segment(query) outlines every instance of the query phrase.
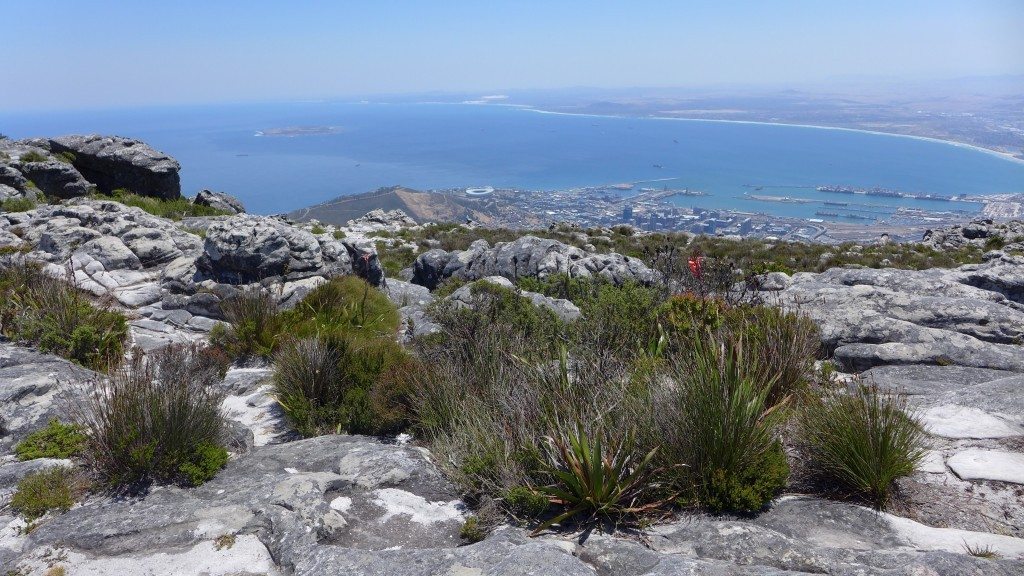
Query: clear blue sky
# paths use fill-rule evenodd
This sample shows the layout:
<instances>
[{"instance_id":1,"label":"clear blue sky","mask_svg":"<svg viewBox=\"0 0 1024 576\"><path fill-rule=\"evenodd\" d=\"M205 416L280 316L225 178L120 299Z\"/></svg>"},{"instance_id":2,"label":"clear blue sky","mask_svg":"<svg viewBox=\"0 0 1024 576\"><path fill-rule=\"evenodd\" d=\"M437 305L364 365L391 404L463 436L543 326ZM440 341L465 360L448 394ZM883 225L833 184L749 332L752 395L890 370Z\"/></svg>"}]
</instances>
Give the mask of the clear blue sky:
<instances>
[{"instance_id":1,"label":"clear blue sky","mask_svg":"<svg viewBox=\"0 0 1024 576\"><path fill-rule=\"evenodd\" d=\"M1024 74L1024 0L748 1L502 1L294 1L0 0L4 24L0 52L0 110L97 107L129 105L317 98L380 93L440 91L496 91L519 88L662 86L825 82L837 78L866 75L921 79L981 75Z\"/></svg>"}]
</instances>

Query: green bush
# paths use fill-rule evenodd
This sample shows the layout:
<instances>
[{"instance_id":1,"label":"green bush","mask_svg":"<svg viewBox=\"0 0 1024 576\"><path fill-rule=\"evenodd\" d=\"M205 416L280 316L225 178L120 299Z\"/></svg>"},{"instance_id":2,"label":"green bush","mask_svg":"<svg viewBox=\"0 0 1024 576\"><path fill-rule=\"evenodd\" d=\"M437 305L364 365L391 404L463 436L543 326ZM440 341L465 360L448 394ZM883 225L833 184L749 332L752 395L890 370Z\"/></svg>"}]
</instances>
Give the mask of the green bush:
<instances>
[{"instance_id":1,"label":"green bush","mask_svg":"<svg viewBox=\"0 0 1024 576\"><path fill-rule=\"evenodd\" d=\"M79 426L63 424L56 419L51 419L47 426L30 434L14 447L19 460L28 460L40 458L51 458L64 459L77 455L82 451L86 438Z\"/></svg>"},{"instance_id":2,"label":"green bush","mask_svg":"<svg viewBox=\"0 0 1024 576\"><path fill-rule=\"evenodd\" d=\"M11 198L6 200L0 201L0 212L7 212L11 213L20 212L24 212L35 209L37 205L36 201L30 198Z\"/></svg>"},{"instance_id":3,"label":"green bush","mask_svg":"<svg viewBox=\"0 0 1024 576\"><path fill-rule=\"evenodd\" d=\"M374 386L384 373L401 363L404 353L398 344L386 339L357 343L339 336L323 336L289 340L275 355L274 387L278 400L285 414L298 432L307 437L323 434L346 432L355 433L378 433L389 422L375 413L371 396Z\"/></svg>"},{"instance_id":4,"label":"green bush","mask_svg":"<svg viewBox=\"0 0 1024 576\"><path fill-rule=\"evenodd\" d=\"M115 310L96 306L84 293L65 281L47 274L37 265L23 258L14 257L0 262L0 333L14 340L26 341L38 345L41 350L63 356L90 368L102 370L120 363L128 330L126 316Z\"/></svg>"},{"instance_id":5,"label":"green bush","mask_svg":"<svg viewBox=\"0 0 1024 576\"><path fill-rule=\"evenodd\" d=\"M396 308L385 294L357 276L344 276L335 278L313 290L291 310L282 313L284 325L287 334L294 337L331 336L341 336L358 341L363 341L381 338L394 338L398 330L399 316Z\"/></svg>"},{"instance_id":6,"label":"green bush","mask_svg":"<svg viewBox=\"0 0 1024 576\"><path fill-rule=\"evenodd\" d=\"M722 469L716 469L705 478L705 484L696 492L700 506L713 513L731 512L746 515L759 513L773 499L786 484L790 470L785 452L780 442L777 442L753 464L731 474Z\"/></svg>"},{"instance_id":7,"label":"green bush","mask_svg":"<svg viewBox=\"0 0 1024 576\"><path fill-rule=\"evenodd\" d=\"M469 543L475 543L483 540L486 536L486 530L484 529L476 516L471 516L465 520L464 524L460 529L460 537Z\"/></svg>"},{"instance_id":8,"label":"green bush","mask_svg":"<svg viewBox=\"0 0 1024 576\"><path fill-rule=\"evenodd\" d=\"M86 490L86 484L71 467L58 466L29 474L20 481L11 500L12 509L23 516L27 521L31 522L41 517L51 510L64 511L68 510Z\"/></svg>"},{"instance_id":9,"label":"green bush","mask_svg":"<svg viewBox=\"0 0 1024 576\"><path fill-rule=\"evenodd\" d=\"M19 161L24 163L41 162L46 162L49 158L45 155L41 153L34 150L32 150L24 154L20 154Z\"/></svg>"},{"instance_id":10,"label":"green bush","mask_svg":"<svg viewBox=\"0 0 1024 576\"><path fill-rule=\"evenodd\" d=\"M916 416L908 412L906 398L895 394L882 392L877 387L858 385L851 391L828 389L822 398L810 401L801 412L802 441L806 447L815 471L824 477L865 498L879 510L888 503L892 485L898 478L912 474L923 458L925 433Z\"/></svg>"},{"instance_id":11,"label":"green bush","mask_svg":"<svg viewBox=\"0 0 1024 576\"><path fill-rule=\"evenodd\" d=\"M333 235L334 239L338 240L342 240L346 237L345 232L341 230L335 230L332 235Z\"/></svg>"},{"instance_id":12,"label":"green bush","mask_svg":"<svg viewBox=\"0 0 1024 576\"><path fill-rule=\"evenodd\" d=\"M316 225L311 228L311 233L315 235L320 235L325 233L326 229L319 225Z\"/></svg>"},{"instance_id":13,"label":"green bush","mask_svg":"<svg viewBox=\"0 0 1024 576\"><path fill-rule=\"evenodd\" d=\"M549 499L543 494L530 488L523 486L515 486L507 491L502 499L506 509L515 517L526 518L537 518L546 512L550 505Z\"/></svg>"},{"instance_id":14,"label":"green bush","mask_svg":"<svg viewBox=\"0 0 1024 576\"><path fill-rule=\"evenodd\" d=\"M703 340L693 340L693 353L673 366L677 385L659 391L654 407L658 424L655 431L664 441L659 459L666 467L675 465L677 487L684 495L715 511L754 512L764 507L785 484L788 469L774 464L777 459L777 437L786 415L784 406L771 404L768 399L775 382L762 380L763 375L756 370L757 363L742 341L725 343L710 337Z\"/></svg>"},{"instance_id":15,"label":"green bush","mask_svg":"<svg viewBox=\"0 0 1024 576\"><path fill-rule=\"evenodd\" d=\"M408 246L390 246L383 242L379 241L376 244L380 263L385 272L385 276L394 278L399 276L402 270L413 265L417 256L416 250Z\"/></svg>"},{"instance_id":16,"label":"green bush","mask_svg":"<svg viewBox=\"0 0 1024 576\"><path fill-rule=\"evenodd\" d=\"M184 479L185 484L195 486L200 485L210 480L228 463L228 453L224 447L208 442L198 444L185 461L178 466L178 471Z\"/></svg>"},{"instance_id":17,"label":"green bush","mask_svg":"<svg viewBox=\"0 0 1024 576\"><path fill-rule=\"evenodd\" d=\"M93 383L93 392L84 406L76 407L76 417L87 433L86 456L100 477L112 485L128 485L153 482L192 485L209 479L226 460L226 451L223 447L224 420L220 411L222 395L214 386L223 376L224 365L199 346L167 346L146 356L135 354L129 363L111 375Z\"/></svg>"},{"instance_id":18,"label":"green bush","mask_svg":"<svg viewBox=\"0 0 1024 576\"><path fill-rule=\"evenodd\" d=\"M55 160L69 164L73 164L76 159L76 155L69 151L65 151L56 154L53 156Z\"/></svg>"}]
</instances>

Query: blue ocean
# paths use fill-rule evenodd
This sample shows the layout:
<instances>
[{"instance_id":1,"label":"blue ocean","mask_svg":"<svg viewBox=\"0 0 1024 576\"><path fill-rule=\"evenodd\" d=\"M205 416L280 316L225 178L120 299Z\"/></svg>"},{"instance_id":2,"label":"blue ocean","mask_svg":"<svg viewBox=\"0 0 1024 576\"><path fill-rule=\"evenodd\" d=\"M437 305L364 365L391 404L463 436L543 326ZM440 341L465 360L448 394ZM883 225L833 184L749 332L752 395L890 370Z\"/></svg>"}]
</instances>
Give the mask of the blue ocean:
<instances>
[{"instance_id":1,"label":"blue ocean","mask_svg":"<svg viewBox=\"0 0 1024 576\"><path fill-rule=\"evenodd\" d=\"M743 194L869 203L881 214L903 205L936 210L978 211L979 204L845 195L817 192L816 186L833 185L949 195L1024 192L1024 164L966 147L925 140L852 131L756 124L564 115L506 106L462 104L304 103L125 109L105 111L0 115L0 132L14 138L80 133L115 134L140 138L181 161L183 191L191 195L203 187L228 192L242 199L252 213L281 213L336 197L397 184L419 189L489 186L547 190L630 182L704 191L707 197L677 197L679 204L812 218L822 205L758 201ZM263 134L291 127L332 127L330 133L291 136Z\"/></svg>"}]
</instances>

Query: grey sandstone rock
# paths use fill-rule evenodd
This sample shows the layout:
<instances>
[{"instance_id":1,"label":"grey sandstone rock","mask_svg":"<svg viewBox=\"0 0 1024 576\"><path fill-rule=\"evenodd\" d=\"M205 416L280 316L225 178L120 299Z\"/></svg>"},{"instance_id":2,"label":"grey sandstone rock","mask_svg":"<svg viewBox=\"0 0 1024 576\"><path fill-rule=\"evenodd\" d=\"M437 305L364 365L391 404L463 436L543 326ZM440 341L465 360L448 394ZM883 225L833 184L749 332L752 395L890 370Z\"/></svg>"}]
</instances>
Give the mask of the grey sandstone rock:
<instances>
[{"instance_id":1,"label":"grey sandstone rock","mask_svg":"<svg viewBox=\"0 0 1024 576\"><path fill-rule=\"evenodd\" d=\"M561 321L570 322L578 319L581 315L579 308L569 300L552 298L537 293L520 290L507 278L500 276L490 276L482 279L477 282L487 282L510 290L530 300L534 305L552 311ZM447 297L446 301L458 306L473 307L476 302L476 297L473 292L475 283L460 287Z\"/></svg>"},{"instance_id":2,"label":"grey sandstone rock","mask_svg":"<svg viewBox=\"0 0 1024 576\"><path fill-rule=\"evenodd\" d=\"M70 152L75 155L74 165L88 181L96 185L101 192L109 193L116 189L126 189L137 194L167 199L180 198L180 166L176 160L152 148L143 142L128 138L93 135L84 136L72 135L49 140L51 150L55 153Z\"/></svg>"},{"instance_id":3,"label":"grey sandstone rock","mask_svg":"<svg viewBox=\"0 0 1024 576\"><path fill-rule=\"evenodd\" d=\"M247 215L239 215L213 223L207 231L203 254L197 261L198 270L206 277L222 283L247 284L275 277L294 280L316 276L332 276L352 270L352 264L348 251L339 249L337 242L319 240L308 232L272 218Z\"/></svg>"},{"instance_id":4,"label":"grey sandstone rock","mask_svg":"<svg viewBox=\"0 0 1024 576\"><path fill-rule=\"evenodd\" d=\"M104 236L85 242L77 251L88 255L100 263L107 270L129 269L133 270L140 269L142 265L140 260L118 237Z\"/></svg>"},{"instance_id":5,"label":"grey sandstone rock","mask_svg":"<svg viewBox=\"0 0 1024 576\"><path fill-rule=\"evenodd\" d=\"M511 242L499 243L492 248L483 241L476 242L466 251L448 253L441 250L431 250L417 258L414 267L413 282L434 289L443 280L453 276L467 280L476 280L489 276L501 276L514 281L522 277L532 277L544 279L554 275L563 274L573 277L601 277L616 284L635 282L645 285L653 285L660 280L659 274L637 259L615 253L605 254L589 253L555 240L526 236Z\"/></svg>"},{"instance_id":6,"label":"grey sandstone rock","mask_svg":"<svg viewBox=\"0 0 1024 576\"><path fill-rule=\"evenodd\" d=\"M1024 285L1024 258L1002 257L983 263L949 270L831 269L820 274L796 273L784 288L764 292L765 299L807 314L820 326L824 345L846 369L858 371L889 364L923 364L952 363L957 365L1017 371L1024 371L1024 311L1016 301Z\"/></svg>"},{"instance_id":7,"label":"grey sandstone rock","mask_svg":"<svg viewBox=\"0 0 1024 576\"><path fill-rule=\"evenodd\" d=\"M43 162L20 163L18 167L21 173L48 197L63 199L73 198L89 194L92 189L92 185L72 165L65 162L54 160L50 160Z\"/></svg>"},{"instance_id":8,"label":"grey sandstone rock","mask_svg":"<svg viewBox=\"0 0 1024 576\"><path fill-rule=\"evenodd\" d=\"M206 206L232 214L236 214L245 213L244 205L235 197L222 192L214 192L203 188L196 196L193 201L195 205Z\"/></svg>"},{"instance_id":9,"label":"grey sandstone rock","mask_svg":"<svg viewBox=\"0 0 1024 576\"><path fill-rule=\"evenodd\" d=\"M25 190L28 184L28 179L15 167L5 163L0 162L0 184L7 186L21 192Z\"/></svg>"}]
</instances>

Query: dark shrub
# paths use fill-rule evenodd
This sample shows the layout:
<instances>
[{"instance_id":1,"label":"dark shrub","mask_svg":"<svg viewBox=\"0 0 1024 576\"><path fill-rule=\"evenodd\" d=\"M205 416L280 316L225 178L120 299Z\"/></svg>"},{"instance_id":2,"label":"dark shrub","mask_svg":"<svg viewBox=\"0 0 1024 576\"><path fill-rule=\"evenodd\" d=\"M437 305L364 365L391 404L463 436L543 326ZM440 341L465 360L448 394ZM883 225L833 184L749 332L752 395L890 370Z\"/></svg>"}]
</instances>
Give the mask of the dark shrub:
<instances>
[{"instance_id":1,"label":"dark shrub","mask_svg":"<svg viewBox=\"0 0 1024 576\"><path fill-rule=\"evenodd\" d=\"M124 315L114 310L95 306L84 293L65 281L47 274L37 265L23 258L13 257L0 262L0 332L11 339L29 342L38 345L41 350L63 356L90 368L103 370L121 361L128 328Z\"/></svg>"},{"instance_id":2,"label":"dark shrub","mask_svg":"<svg viewBox=\"0 0 1024 576\"><path fill-rule=\"evenodd\" d=\"M50 458L65 459L79 454L83 449L86 437L81 428L76 425L64 425L56 419L52 419L46 427L32 433L15 446L15 452L20 460L28 460L40 458Z\"/></svg>"},{"instance_id":3,"label":"dark shrub","mask_svg":"<svg viewBox=\"0 0 1024 576\"><path fill-rule=\"evenodd\" d=\"M120 485L149 482L195 484L209 480L226 460L226 451L223 447L224 421L220 411L222 395L213 387L222 375L222 367L211 364L200 348L193 346L168 346L146 357L135 353L129 363L106 379L94 383L93 393L85 406L77 409L76 415L87 432L86 456L99 475L111 484Z\"/></svg>"},{"instance_id":4,"label":"dark shrub","mask_svg":"<svg viewBox=\"0 0 1024 576\"><path fill-rule=\"evenodd\" d=\"M894 481L915 471L925 453L924 444L925 433L915 415L907 412L907 402L904 397L879 391L877 387L858 385L852 390L827 390L822 398L810 401L801 412L802 441L806 447L816 472L851 491L868 499L879 510L887 504Z\"/></svg>"},{"instance_id":5,"label":"dark shrub","mask_svg":"<svg viewBox=\"0 0 1024 576\"><path fill-rule=\"evenodd\" d=\"M790 396L802 394L813 371L813 363L821 349L820 333L816 324L807 317L772 306L758 306L744 305L734 307L725 311L725 326L729 333L728 338L733 341L741 340L750 352L750 360L753 364L752 370L762 382L773 382L767 398L769 405L777 404Z\"/></svg>"},{"instance_id":6,"label":"dark shrub","mask_svg":"<svg viewBox=\"0 0 1024 576\"><path fill-rule=\"evenodd\" d=\"M405 354L399 345L388 339L356 343L343 337L330 337L290 339L275 356L275 371L274 380L277 397L285 413L298 432L304 436L344 432L359 433L376 433L393 427L393 423L375 413L370 392L384 373L403 363Z\"/></svg>"}]
</instances>

